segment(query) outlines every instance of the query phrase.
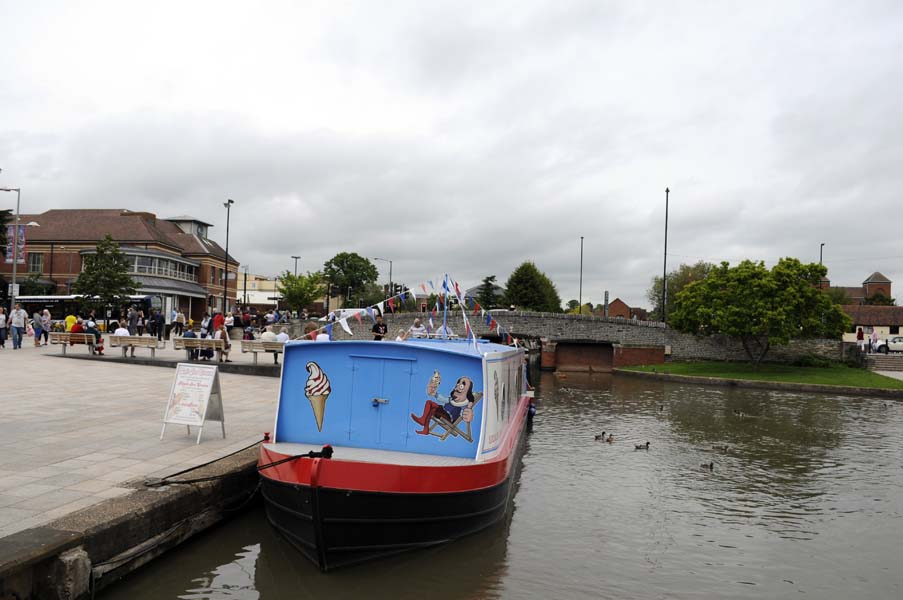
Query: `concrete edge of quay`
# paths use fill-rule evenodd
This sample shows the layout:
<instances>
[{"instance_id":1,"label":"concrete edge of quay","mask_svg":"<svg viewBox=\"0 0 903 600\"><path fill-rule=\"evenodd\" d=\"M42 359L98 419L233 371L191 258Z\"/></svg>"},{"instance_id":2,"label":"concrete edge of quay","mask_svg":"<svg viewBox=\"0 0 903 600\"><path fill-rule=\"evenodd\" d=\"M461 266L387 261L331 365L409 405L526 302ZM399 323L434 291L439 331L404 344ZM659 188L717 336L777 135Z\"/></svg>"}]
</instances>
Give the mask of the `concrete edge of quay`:
<instances>
[{"instance_id":1,"label":"concrete edge of quay","mask_svg":"<svg viewBox=\"0 0 903 600\"><path fill-rule=\"evenodd\" d=\"M666 373L655 373L614 368L611 373L618 375L678 383L687 383L716 386L805 392L838 394L842 395L882 397L899 399L903 399L903 390L899 389L875 388L867 388L818 384L810 384L751 380L682 375Z\"/></svg>"},{"instance_id":2,"label":"concrete edge of quay","mask_svg":"<svg viewBox=\"0 0 903 600\"><path fill-rule=\"evenodd\" d=\"M139 357L125 358L108 354L101 356L94 356L87 354L46 354L45 356L68 359L135 365L175 368L180 363L194 363L202 365L209 364L218 366L220 372L244 375L280 377L282 364L249 364L217 362L215 361L207 362L180 360L173 360Z\"/></svg>"},{"instance_id":3,"label":"concrete edge of quay","mask_svg":"<svg viewBox=\"0 0 903 600\"><path fill-rule=\"evenodd\" d=\"M177 478L220 477L211 481L151 488L144 485L144 478L125 485L135 488L132 493L95 504L45 525L22 531L0 539L0 598L14 598L18 600L76 600L88 597L186 540L235 514L249 504L260 483L256 467L259 449L255 446Z\"/></svg>"}]
</instances>

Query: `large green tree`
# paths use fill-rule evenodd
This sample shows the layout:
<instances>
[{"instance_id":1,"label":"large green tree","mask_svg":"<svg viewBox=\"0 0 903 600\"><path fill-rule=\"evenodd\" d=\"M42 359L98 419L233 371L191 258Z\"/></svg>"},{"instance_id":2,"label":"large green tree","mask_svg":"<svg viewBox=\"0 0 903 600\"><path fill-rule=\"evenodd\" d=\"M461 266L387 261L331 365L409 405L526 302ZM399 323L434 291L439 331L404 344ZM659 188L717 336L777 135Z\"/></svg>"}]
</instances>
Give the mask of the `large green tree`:
<instances>
[{"instance_id":1,"label":"large green tree","mask_svg":"<svg viewBox=\"0 0 903 600\"><path fill-rule=\"evenodd\" d=\"M83 296L83 304L100 310L128 302L128 297L136 292L137 284L129 274L130 262L120 250L117 242L109 234L97 243L95 255L86 255L84 259L84 268L72 286L72 290L75 294Z\"/></svg>"},{"instance_id":2,"label":"large green tree","mask_svg":"<svg viewBox=\"0 0 903 600\"><path fill-rule=\"evenodd\" d=\"M287 270L277 277L277 291L282 297L283 301L291 310L299 312L308 307L325 293L325 288L322 273L318 272L296 275Z\"/></svg>"},{"instance_id":3,"label":"large green tree","mask_svg":"<svg viewBox=\"0 0 903 600\"><path fill-rule=\"evenodd\" d=\"M506 283L506 302L524 309L545 312L561 312L561 300L553 282L530 261L526 261L519 266L509 277Z\"/></svg>"},{"instance_id":4,"label":"large green tree","mask_svg":"<svg viewBox=\"0 0 903 600\"><path fill-rule=\"evenodd\" d=\"M868 305L885 306L895 306L895 299L888 296L879 291L872 295L864 299L864 304Z\"/></svg>"},{"instance_id":5,"label":"large green tree","mask_svg":"<svg viewBox=\"0 0 903 600\"><path fill-rule=\"evenodd\" d=\"M675 303L680 291L684 289L690 283L704 279L713 268L713 264L703 261L699 261L693 265L682 264L676 269L668 273L667 300L667 315L675 309ZM646 297L652 307L649 316L650 320L661 320L662 286L662 277L658 276L653 278L652 285L647 289Z\"/></svg>"},{"instance_id":6,"label":"large green tree","mask_svg":"<svg viewBox=\"0 0 903 600\"><path fill-rule=\"evenodd\" d=\"M364 285L376 282L379 275L377 268L370 260L355 253L342 252L329 259L324 265L323 274L326 281L333 286L333 294L345 294L350 286L355 294L359 291L364 289Z\"/></svg>"},{"instance_id":7,"label":"large green tree","mask_svg":"<svg viewBox=\"0 0 903 600\"><path fill-rule=\"evenodd\" d=\"M769 271L762 262L743 261L733 268L726 261L711 269L706 278L689 284L679 293L669 321L676 330L701 335L725 334L739 339L751 361L758 365L773 345L787 343L793 338L819 337L838 338L850 327L850 319L818 286L827 271L823 265L813 263L805 264L794 258L783 258Z\"/></svg>"},{"instance_id":8,"label":"large green tree","mask_svg":"<svg viewBox=\"0 0 903 600\"><path fill-rule=\"evenodd\" d=\"M497 304L499 299L495 291L496 281L496 275L489 275L483 279L479 287L476 299L483 308L488 309L493 307Z\"/></svg>"}]
</instances>

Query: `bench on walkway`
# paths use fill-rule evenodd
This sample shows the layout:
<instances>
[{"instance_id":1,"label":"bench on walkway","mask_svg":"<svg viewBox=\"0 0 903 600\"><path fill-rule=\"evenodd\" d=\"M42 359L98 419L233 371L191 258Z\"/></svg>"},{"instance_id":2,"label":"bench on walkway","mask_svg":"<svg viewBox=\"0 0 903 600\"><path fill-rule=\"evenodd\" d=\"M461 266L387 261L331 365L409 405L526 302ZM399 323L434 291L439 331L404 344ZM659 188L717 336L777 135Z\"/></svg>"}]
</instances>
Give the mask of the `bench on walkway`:
<instances>
[{"instance_id":1,"label":"bench on walkway","mask_svg":"<svg viewBox=\"0 0 903 600\"><path fill-rule=\"evenodd\" d=\"M157 338L146 336L125 336L109 335L111 347L122 347L122 356L126 358L127 350L132 349L132 354L134 357L134 348L148 348L151 352L152 358L155 358L155 351L156 349L165 347L165 343L161 346L158 342Z\"/></svg>"},{"instance_id":2,"label":"bench on walkway","mask_svg":"<svg viewBox=\"0 0 903 600\"><path fill-rule=\"evenodd\" d=\"M273 353L274 363L278 365L278 355L284 353L284 342L267 341L257 340L241 340L241 352L246 353L250 352L253 353L253 361L256 365L258 361L258 353L263 352Z\"/></svg>"},{"instance_id":3,"label":"bench on walkway","mask_svg":"<svg viewBox=\"0 0 903 600\"><path fill-rule=\"evenodd\" d=\"M192 351L197 350L204 350L208 349L220 352L224 350L224 340L220 339L206 338L193 338L175 337L173 340L173 349L178 350L185 349L187 360L192 360Z\"/></svg>"},{"instance_id":4,"label":"bench on walkway","mask_svg":"<svg viewBox=\"0 0 903 600\"><path fill-rule=\"evenodd\" d=\"M92 354L95 352L96 338L94 334L88 333L54 332L49 332L49 344L61 344L62 352L65 355L68 346L74 344L82 344L86 345Z\"/></svg>"}]
</instances>

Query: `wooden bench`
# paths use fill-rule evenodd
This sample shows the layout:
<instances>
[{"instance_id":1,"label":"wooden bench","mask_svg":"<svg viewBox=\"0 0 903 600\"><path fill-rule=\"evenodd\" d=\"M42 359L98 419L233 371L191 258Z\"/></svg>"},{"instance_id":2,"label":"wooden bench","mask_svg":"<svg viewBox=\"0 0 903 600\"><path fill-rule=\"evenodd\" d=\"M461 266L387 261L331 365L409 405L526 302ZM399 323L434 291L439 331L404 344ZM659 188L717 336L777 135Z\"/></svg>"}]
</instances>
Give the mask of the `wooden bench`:
<instances>
[{"instance_id":1,"label":"wooden bench","mask_svg":"<svg viewBox=\"0 0 903 600\"><path fill-rule=\"evenodd\" d=\"M165 346L165 342L163 346L159 345L157 338L148 336L125 336L109 335L111 347L122 347L122 356L126 357L128 348L132 348L133 355L134 357L134 348L149 348L151 352L152 358L155 358L155 350Z\"/></svg>"},{"instance_id":2,"label":"wooden bench","mask_svg":"<svg viewBox=\"0 0 903 600\"><path fill-rule=\"evenodd\" d=\"M208 349L216 351L223 351L225 346L224 340L220 339L206 338L195 338L175 337L173 340L173 348L176 350L185 349L187 360L192 360L192 351L197 350L204 350Z\"/></svg>"},{"instance_id":3,"label":"wooden bench","mask_svg":"<svg viewBox=\"0 0 903 600\"><path fill-rule=\"evenodd\" d=\"M88 333L54 332L49 332L49 344L61 344L62 352L65 355L68 346L72 344L81 344L86 345L91 353L94 354L96 343L96 338L94 334Z\"/></svg>"},{"instance_id":4,"label":"wooden bench","mask_svg":"<svg viewBox=\"0 0 903 600\"><path fill-rule=\"evenodd\" d=\"M278 355L284 353L284 342L253 340L241 340L241 352L246 353L250 352L253 353L253 361L256 365L258 361L258 353L263 352L273 353L274 359L274 363L278 365Z\"/></svg>"}]
</instances>

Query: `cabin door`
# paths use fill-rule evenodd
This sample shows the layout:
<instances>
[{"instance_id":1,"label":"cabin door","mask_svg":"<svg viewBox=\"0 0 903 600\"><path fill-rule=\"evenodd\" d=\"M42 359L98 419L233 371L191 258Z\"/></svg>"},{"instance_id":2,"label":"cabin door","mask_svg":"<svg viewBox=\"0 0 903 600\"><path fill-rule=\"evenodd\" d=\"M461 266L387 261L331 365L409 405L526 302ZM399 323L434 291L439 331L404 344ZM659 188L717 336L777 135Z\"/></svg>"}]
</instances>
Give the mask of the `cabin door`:
<instances>
[{"instance_id":1,"label":"cabin door","mask_svg":"<svg viewBox=\"0 0 903 600\"><path fill-rule=\"evenodd\" d=\"M354 357L352 369L352 392L350 440L353 446L378 447L390 450L403 450L406 444L409 415L409 400L414 363L414 359L377 358L373 357Z\"/></svg>"}]
</instances>

